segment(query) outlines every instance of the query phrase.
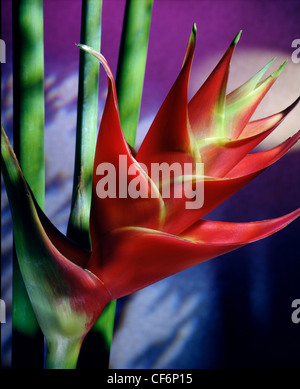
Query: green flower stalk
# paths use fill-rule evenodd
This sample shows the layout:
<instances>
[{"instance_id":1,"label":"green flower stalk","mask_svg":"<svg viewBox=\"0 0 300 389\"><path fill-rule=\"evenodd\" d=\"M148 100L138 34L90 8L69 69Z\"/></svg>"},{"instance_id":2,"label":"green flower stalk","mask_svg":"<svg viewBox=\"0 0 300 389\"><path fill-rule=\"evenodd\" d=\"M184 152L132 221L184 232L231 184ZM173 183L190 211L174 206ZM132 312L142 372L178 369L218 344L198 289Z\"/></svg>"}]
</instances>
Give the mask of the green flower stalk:
<instances>
[{"instance_id":1,"label":"green flower stalk","mask_svg":"<svg viewBox=\"0 0 300 389\"><path fill-rule=\"evenodd\" d=\"M92 178L97 128L99 84L99 64L97 60L80 49L79 70L79 78L77 112L76 147L73 187L71 210L67 232L67 236L71 239L87 249L91 249L89 225L92 187ZM110 350L112 338L116 302L111 302L111 309L106 308L89 335L89 339L94 352L85 355L84 359L81 363L82 367L93 365L108 368ZM101 48L101 34L102 0L87 0L82 1L81 24L81 34L80 41L93 47ZM101 341L99 339L99 333Z\"/></svg>"},{"instance_id":2,"label":"green flower stalk","mask_svg":"<svg viewBox=\"0 0 300 389\"><path fill-rule=\"evenodd\" d=\"M13 92L14 148L25 176L40 207L44 209L45 183L44 142L44 52L43 29L43 0L18 0L13 2ZM40 367L43 355L43 337L40 331L29 301L19 269L18 261L14 257L13 270L13 342L12 361L13 367L23 367L28 364L32 367ZM32 348L34 358L29 360L27 354L27 347ZM19 237L14 237L17 246Z\"/></svg>"},{"instance_id":3,"label":"green flower stalk","mask_svg":"<svg viewBox=\"0 0 300 389\"><path fill-rule=\"evenodd\" d=\"M125 138L131 147L135 147L135 141L140 109L144 79L147 55L153 0L130 0L126 2L121 43L119 55L116 83L120 115L120 119Z\"/></svg>"},{"instance_id":4,"label":"green flower stalk","mask_svg":"<svg viewBox=\"0 0 300 389\"><path fill-rule=\"evenodd\" d=\"M96 140L98 107L99 64L96 59L81 50L80 53L77 116L76 148L74 174L73 193L72 202L67 234L69 238L77 242L88 249L90 249L89 219L90 214L91 192L91 181ZM102 0L86 0L82 2L81 29L81 42L96 47L100 50L101 38L101 24Z\"/></svg>"}]
</instances>

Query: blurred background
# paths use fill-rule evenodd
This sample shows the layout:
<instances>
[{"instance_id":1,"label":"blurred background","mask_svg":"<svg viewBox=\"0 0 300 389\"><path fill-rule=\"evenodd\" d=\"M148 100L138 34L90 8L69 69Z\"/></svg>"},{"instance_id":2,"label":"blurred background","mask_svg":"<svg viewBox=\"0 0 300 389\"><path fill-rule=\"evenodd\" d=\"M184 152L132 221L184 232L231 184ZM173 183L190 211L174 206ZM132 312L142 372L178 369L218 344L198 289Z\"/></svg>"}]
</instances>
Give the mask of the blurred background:
<instances>
[{"instance_id":1,"label":"blurred background","mask_svg":"<svg viewBox=\"0 0 300 389\"><path fill-rule=\"evenodd\" d=\"M110 366L116 368L294 368L300 365L300 325L292 322L292 301L300 297L300 255L299 250L300 222L296 221L283 230L271 237L182 272L118 301L114 340L112 346ZM137 143L137 148L180 70L193 22L197 24L197 43L190 83L190 97L194 94L209 74L239 30L244 30L234 54L228 88L229 92L247 80L273 58L277 57L268 74L287 59L289 63L256 112L255 118L267 116L286 108L300 95L300 64L292 61L293 41L300 38L300 2L291 0L154 0L145 79ZM59 229L65 233L70 209L74 163L79 50L75 44L80 42L81 0L44 0L45 74L46 127L45 132L46 170L46 214ZM300 145L296 145L286 156L206 217L230 221L254 221L280 216L299 207L300 189ZM9 367L11 338L12 228L8 203L3 184L1 194L1 297L6 303L6 323L1 325L1 341L2 367ZM7 132L12 135L12 21L10 0L1 0L1 38L6 42L6 63L1 65L1 120ZM116 72L125 4L125 0L103 0L101 51L108 61L115 76ZM263 144L262 148L272 148L299 130L300 110L299 105ZM105 99L107 83L104 72L100 69L99 123Z\"/></svg>"}]
</instances>

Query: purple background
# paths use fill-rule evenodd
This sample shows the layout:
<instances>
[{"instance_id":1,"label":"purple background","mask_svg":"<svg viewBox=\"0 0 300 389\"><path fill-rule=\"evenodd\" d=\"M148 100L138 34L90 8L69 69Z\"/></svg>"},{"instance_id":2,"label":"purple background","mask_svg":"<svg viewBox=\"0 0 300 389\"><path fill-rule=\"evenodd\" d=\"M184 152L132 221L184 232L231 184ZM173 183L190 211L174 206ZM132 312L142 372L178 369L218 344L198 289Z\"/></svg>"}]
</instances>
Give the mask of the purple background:
<instances>
[{"instance_id":1,"label":"purple background","mask_svg":"<svg viewBox=\"0 0 300 389\"><path fill-rule=\"evenodd\" d=\"M299 226L299 220L279 233L260 242L187 270L119 301L115 335L112 349L111 368L183 368L298 367L300 362L300 325L291 321L292 301L300 297ZM195 92L238 31L243 30L233 63L232 85L239 81L244 82L275 55L289 59L288 70L269 93L277 96L267 100L266 114L274 113L284 108L298 97L300 89L300 64L291 63L292 41L300 37L299 17L300 3L295 1L254 0L250 1L236 0L210 1L154 0L148 55L138 140L142 139L144 132L174 81L181 66L192 25L196 21L198 31L196 52L192 71L190 90ZM70 205L75 144L78 50L74 43L79 43L81 2L77 0L46 0L44 5L45 21L46 139L46 155L47 178L46 213L61 230L65 231ZM299 151L291 151L288 155L212 213L211 217L219 220L242 221L260 220L278 216L291 211L299 206ZM102 52L107 59L114 75L116 71L125 0L103 0ZM11 1L3 0L2 5L2 28L1 37L6 42L7 62L2 68L2 120L8 132L12 130L11 61ZM7 302L8 316L10 312L11 248L11 226L6 197L2 196L2 298ZM9 317L7 324L1 324L3 355L6 367L9 359L10 323ZM299 129L299 108L293 112L289 127L281 135L283 140L291 133ZM100 87L100 117L105 95L107 83L101 70Z\"/></svg>"}]
</instances>

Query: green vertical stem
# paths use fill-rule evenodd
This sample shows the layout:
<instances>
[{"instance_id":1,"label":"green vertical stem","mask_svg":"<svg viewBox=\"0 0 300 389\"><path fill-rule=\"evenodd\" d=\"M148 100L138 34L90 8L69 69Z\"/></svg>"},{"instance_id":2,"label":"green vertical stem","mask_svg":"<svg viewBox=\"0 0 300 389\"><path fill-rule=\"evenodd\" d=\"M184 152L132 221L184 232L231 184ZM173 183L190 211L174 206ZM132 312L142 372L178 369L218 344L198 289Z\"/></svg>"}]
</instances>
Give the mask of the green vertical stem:
<instances>
[{"instance_id":1,"label":"green vertical stem","mask_svg":"<svg viewBox=\"0 0 300 389\"><path fill-rule=\"evenodd\" d=\"M97 129L98 102L99 88L99 63L96 58L82 50L79 50L79 73L76 140L76 146L73 189L71 209L67 232L68 237L87 249L91 249L90 233L89 226L91 201L92 187L92 180ZM78 362L78 368L88 368L93 366L96 368L107 367L108 365L110 346L106 344L107 332L113 331L100 323L86 337L83 343ZM100 51L101 41L101 28L102 0L83 0L81 14L81 31L80 42L94 48L95 50Z\"/></svg>"},{"instance_id":2,"label":"green vertical stem","mask_svg":"<svg viewBox=\"0 0 300 389\"><path fill-rule=\"evenodd\" d=\"M99 78L99 62L92 56L82 50L79 50L79 78L78 95L77 118L76 147L74 175L72 203L67 235L70 238L90 250L90 244L89 221L91 200L93 167L96 140L97 126L98 100ZM82 7L81 32L80 42L90 46L96 50L100 50L101 28L102 0L82 0Z\"/></svg>"},{"instance_id":3,"label":"green vertical stem","mask_svg":"<svg viewBox=\"0 0 300 389\"><path fill-rule=\"evenodd\" d=\"M127 0L126 4L119 58L117 71L116 84L119 105L120 119L124 135L128 143L133 147L135 146L136 133L139 117L144 78L146 64L151 17L153 4L153 0Z\"/></svg>"},{"instance_id":4,"label":"green vertical stem","mask_svg":"<svg viewBox=\"0 0 300 389\"><path fill-rule=\"evenodd\" d=\"M14 125L14 148L24 174L41 208L44 209L45 183L44 146L44 54L43 31L43 0L14 0L13 5L13 89L14 111L13 115ZM38 368L43 366L44 342L42 333L39 328L21 276L16 256L14 254L13 269L13 317L12 368Z\"/></svg>"}]
</instances>

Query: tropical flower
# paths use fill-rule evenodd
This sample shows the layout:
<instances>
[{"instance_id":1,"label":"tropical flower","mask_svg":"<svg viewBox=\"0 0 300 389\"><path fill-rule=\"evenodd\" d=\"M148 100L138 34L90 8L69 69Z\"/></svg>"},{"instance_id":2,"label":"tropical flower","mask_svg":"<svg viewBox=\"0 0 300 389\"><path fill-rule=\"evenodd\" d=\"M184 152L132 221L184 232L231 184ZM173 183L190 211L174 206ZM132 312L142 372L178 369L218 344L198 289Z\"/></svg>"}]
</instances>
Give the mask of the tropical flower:
<instances>
[{"instance_id":1,"label":"tropical flower","mask_svg":"<svg viewBox=\"0 0 300 389\"><path fill-rule=\"evenodd\" d=\"M268 166L277 160L299 140L300 132L274 149L253 154L248 153L271 133L299 100L283 111L269 117L248 123L255 109L277 78L284 65L263 81L259 80L270 64L239 88L226 96L226 87L231 57L240 36L239 32L214 70L189 103L188 100L188 82L196 43L196 28L194 25L181 71L155 118L138 152L134 156L127 145L120 125L116 92L112 74L102 55L83 45L81 47L95 56L103 65L107 73L109 82L107 99L101 123L96 147L93 186L91 225L92 252L86 266L103 281L113 298L124 296L172 274L204 261L220 255L267 236L282 228L299 215L300 209L277 219L252 223L233 223L204 220L205 215L252 180ZM171 181L154 181L152 176L147 176L146 171L150 172L152 163L182 164L190 163L194 166L200 161L204 164L205 176L189 175L185 181L191 180L190 192L197 183L204 183L204 204L194 210L186 207L191 194L182 190L183 196L136 198L110 198L100 199L97 193L97 184L100 178L96 168L104 162L111 162L116 168L117 183L126 172L118 164L118 155L126 155L127 161L126 166L135 167L135 172L127 170L128 183L139 175L141 185L153 192L153 185L161 195L165 185L171 186L171 194L184 184L184 177L175 175Z\"/></svg>"},{"instance_id":2,"label":"tropical flower","mask_svg":"<svg viewBox=\"0 0 300 389\"><path fill-rule=\"evenodd\" d=\"M207 220L202 218L248 183L287 152L299 140L300 132L275 148L257 153L249 153L274 130L299 101L299 98L285 110L260 120L249 121L256 108L282 71L284 64L270 76L260 81L273 60L243 85L226 96L226 89L231 57L240 36L239 32L214 70L192 99L188 103L188 86L196 40L196 29L194 25L181 71L156 116L138 152L129 147L123 135L120 123L116 89L111 71L104 57L88 46L78 45L96 57L104 67L108 77L108 92L98 135L94 164L90 227L92 246L91 252L84 250L68 239L55 228L39 208L23 176L17 160L3 129L1 150L4 164L3 172L13 215L14 231L19 237L16 249L22 274L37 317L50 349L70 351L70 366L74 365L82 341L109 301L125 296L173 274L199 263L226 253L275 233L299 216L300 209L275 219L248 223L235 223ZM152 166L177 167L168 178L153 173ZM198 188L203 195L198 204L192 202L198 195ZM135 188L134 196L128 196L129 188ZM185 166L191 167L186 175ZM204 165L204 172L197 169Z\"/></svg>"}]
</instances>

